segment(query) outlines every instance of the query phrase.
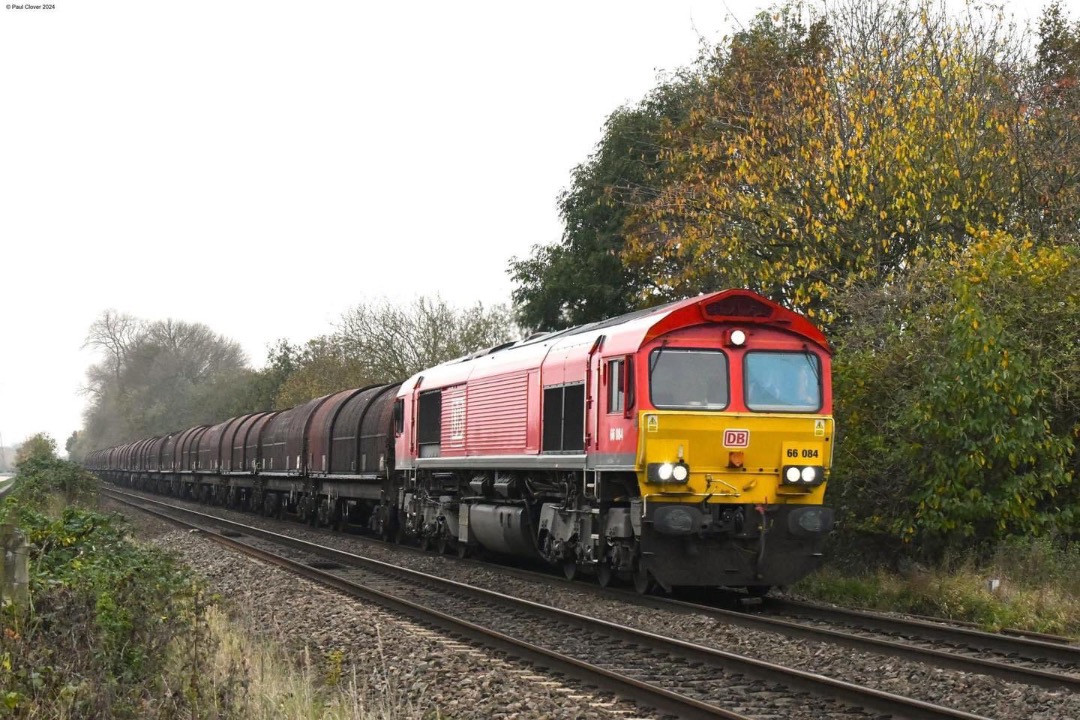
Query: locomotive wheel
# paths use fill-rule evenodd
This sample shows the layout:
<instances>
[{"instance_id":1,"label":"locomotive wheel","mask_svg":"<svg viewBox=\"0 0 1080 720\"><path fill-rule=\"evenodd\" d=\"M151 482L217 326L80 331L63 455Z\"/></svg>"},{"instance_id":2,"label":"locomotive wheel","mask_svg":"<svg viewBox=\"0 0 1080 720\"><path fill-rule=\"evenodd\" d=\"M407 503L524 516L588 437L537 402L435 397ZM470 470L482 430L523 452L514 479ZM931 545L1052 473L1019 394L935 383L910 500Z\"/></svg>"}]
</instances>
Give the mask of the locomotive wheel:
<instances>
[{"instance_id":1,"label":"locomotive wheel","mask_svg":"<svg viewBox=\"0 0 1080 720\"><path fill-rule=\"evenodd\" d=\"M432 544L431 536L428 534L424 534L420 536L420 549L424 551L430 551Z\"/></svg>"},{"instance_id":2,"label":"locomotive wheel","mask_svg":"<svg viewBox=\"0 0 1080 720\"><path fill-rule=\"evenodd\" d=\"M614 572L609 562L605 561L600 561L597 566L597 581L601 588L606 588L610 586L614 578Z\"/></svg>"},{"instance_id":3,"label":"locomotive wheel","mask_svg":"<svg viewBox=\"0 0 1080 720\"><path fill-rule=\"evenodd\" d=\"M578 567L575 559L563 560L562 568L566 579L571 581L575 580L578 574Z\"/></svg>"},{"instance_id":4,"label":"locomotive wheel","mask_svg":"<svg viewBox=\"0 0 1080 720\"><path fill-rule=\"evenodd\" d=\"M436 549L439 555L445 555L449 548L450 540L444 532L438 536L436 543Z\"/></svg>"},{"instance_id":5,"label":"locomotive wheel","mask_svg":"<svg viewBox=\"0 0 1080 720\"><path fill-rule=\"evenodd\" d=\"M759 585L757 586L746 586L747 593L750 597L759 598L765 597L771 589L772 586L766 585Z\"/></svg>"}]
</instances>

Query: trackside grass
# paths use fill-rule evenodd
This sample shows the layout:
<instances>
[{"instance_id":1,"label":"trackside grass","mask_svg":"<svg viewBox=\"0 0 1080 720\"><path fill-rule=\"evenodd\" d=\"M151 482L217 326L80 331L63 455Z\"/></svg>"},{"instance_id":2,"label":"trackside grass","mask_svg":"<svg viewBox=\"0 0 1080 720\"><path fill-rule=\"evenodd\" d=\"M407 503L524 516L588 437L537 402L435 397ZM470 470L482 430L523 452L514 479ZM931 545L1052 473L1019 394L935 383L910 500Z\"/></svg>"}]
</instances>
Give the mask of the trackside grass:
<instances>
[{"instance_id":1,"label":"trackside grass","mask_svg":"<svg viewBox=\"0 0 1080 720\"><path fill-rule=\"evenodd\" d=\"M943 561L940 567L926 568L915 566L904 574L885 571L845 572L829 565L792 587L794 593L807 598L849 606L888 611L904 612L974 622L989 630L1012 628L1080 637L1080 547L1076 544L1056 545L1046 540L1013 540L999 547L991 557L981 560L973 556Z\"/></svg>"},{"instance_id":2,"label":"trackside grass","mask_svg":"<svg viewBox=\"0 0 1080 720\"><path fill-rule=\"evenodd\" d=\"M345 668L343 653L331 653L325 657L314 657L305 649L297 659L285 649L289 644L286 638L267 639L241 615L231 618L219 606L210 606L204 614L199 630L210 650L199 664L190 662L191 643L179 643L172 656L174 665L170 674L188 684L187 675L198 665L202 674L201 697L190 699L195 716L202 718L249 718L253 720L274 720L281 718L300 720L387 720L426 717L411 701L402 706L395 688L373 687L366 678L358 678L355 670ZM385 668L375 668L369 675L390 677Z\"/></svg>"}]
</instances>

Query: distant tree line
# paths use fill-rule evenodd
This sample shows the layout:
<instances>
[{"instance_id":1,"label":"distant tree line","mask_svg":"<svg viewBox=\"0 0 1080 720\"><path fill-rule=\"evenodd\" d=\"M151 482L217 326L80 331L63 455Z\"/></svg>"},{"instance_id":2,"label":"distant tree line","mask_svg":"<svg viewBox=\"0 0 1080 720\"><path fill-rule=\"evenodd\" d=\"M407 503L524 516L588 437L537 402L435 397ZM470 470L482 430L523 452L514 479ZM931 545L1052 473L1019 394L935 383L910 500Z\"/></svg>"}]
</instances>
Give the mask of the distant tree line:
<instances>
[{"instance_id":1,"label":"distant tree line","mask_svg":"<svg viewBox=\"0 0 1080 720\"><path fill-rule=\"evenodd\" d=\"M172 320L146 321L112 310L104 311L89 329L85 345L98 351L100 360L88 370L85 391L89 399L82 431L72 435L66 446L74 458L96 449L222 420L250 412L292 407L318 396L368 384L402 380L420 369L508 340L514 331L509 311L500 305L489 309L480 304L459 310L437 297L421 297L402 307L385 300L355 306L343 314L335 331L298 346L282 339L270 348L264 369L253 370L237 342L215 333L205 325Z\"/></svg>"},{"instance_id":2,"label":"distant tree line","mask_svg":"<svg viewBox=\"0 0 1080 720\"><path fill-rule=\"evenodd\" d=\"M564 224L562 238L510 263L517 319L527 329L558 329L681 297L728 287L749 287L810 316L827 328L835 348L835 387L841 440L827 500L841 511L842 538L854 546L930 555L1019 535L1075 537L1080 526L1080 453L1080 141L1080 26L1055 3L1044 9L1033 42L991 9L948 16L939 4L917 0L842 1L811 13L801 4L776 6L716 45L704 45L695 64L664 76L644 100L613 111L593 154L576 168L559 204Z\"/></svg>"}]
</instances>

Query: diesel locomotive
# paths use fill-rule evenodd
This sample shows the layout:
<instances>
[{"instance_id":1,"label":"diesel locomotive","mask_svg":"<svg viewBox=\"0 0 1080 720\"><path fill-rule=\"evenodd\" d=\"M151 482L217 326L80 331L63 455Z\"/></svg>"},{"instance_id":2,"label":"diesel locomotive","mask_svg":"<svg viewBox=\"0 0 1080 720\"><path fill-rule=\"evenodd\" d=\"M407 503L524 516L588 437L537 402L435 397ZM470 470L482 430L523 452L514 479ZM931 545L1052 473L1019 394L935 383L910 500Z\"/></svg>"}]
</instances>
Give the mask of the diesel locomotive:
<instances>
[{"instance_id":1,"label":"diesel locomotive","mask_svg":"<svg viewBox=\"0 0 1080 720\"><path fill-rule=\"evenodd\" d=\"M654 586L741 586L756 594L794 582L820 564L822 542L833 526L833 512L823 504L834 445L829 344L810 320L747 290L729 290L679 301L599 322L491 348L425 370L402 382L347 390L286 410L251 414L91 453L86 466L109 481L336 527L359 526L378 535L464 555L481 550L505 556L537 557L563 570L568 578L587 573L604 585L622 577L644 593Z\"/></svg>"}]
</instances>

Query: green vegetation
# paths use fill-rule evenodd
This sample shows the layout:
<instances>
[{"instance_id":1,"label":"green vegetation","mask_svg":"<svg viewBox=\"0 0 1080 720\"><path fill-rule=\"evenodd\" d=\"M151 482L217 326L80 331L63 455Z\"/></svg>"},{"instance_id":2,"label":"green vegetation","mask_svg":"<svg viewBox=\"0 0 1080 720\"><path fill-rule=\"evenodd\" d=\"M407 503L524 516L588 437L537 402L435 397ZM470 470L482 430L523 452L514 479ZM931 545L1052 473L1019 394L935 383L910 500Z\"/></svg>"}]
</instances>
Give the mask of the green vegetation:
<instances>
[{"instance_id":1,"label":"green vegetation","mask_svg":"<svg viewBox=\"0 0 1080 720\"><path fill-rule=\"evenodd\" d=\"M401 717L404 709L387 704L393 696L342 675L342 658L290 660L281 642L262 641L253 627L231 623L189 570L167 553L132 542L122 518L95 512L97 480L75 464L55 458L55 441L39 434L22 446L15 490L0 502L0 524L15 524L29 541L31 606L3 605L0 615L0 718L328 718Z\"/></svg>"},{"instance_id":2,"label":"green vegetation","mask_svg":"<svg viewBox=\"0 0 1080 720\"><path fill-rule=\"evenodd\" d=\"M980 559L971 553L945 558L933 569L907 563L900 574L882 570L856 571L849 568L830 566L792 587L794 593L812 599L861 608L903 612L977 623L987 630L1013 628L1080 638L1080 548L1044 540L1013 539L999 545L991 557Z\"/></svg>"},{"instance_id":3,"label":"green vegetation","mask_svg":"<svg viewBox=\"0 0 1080 720\"><path fill-rule=\"evenodd\" d=\"M96 479L74 464L54 457L55 442L46 435L36 435L21 447L15 489L0 504L0 522L15 524L30 543L30 607L5 606L2 610L0 644L0 717L142 717L149 713L163 717L183 716L184 697L165 693L166 648L186 636L197 611L194 602L197 589L190 575L164 554L130 543L120 522L91 510L96 501Z\"/></svg>"}]
</instances>

